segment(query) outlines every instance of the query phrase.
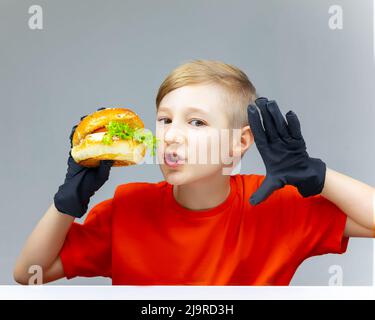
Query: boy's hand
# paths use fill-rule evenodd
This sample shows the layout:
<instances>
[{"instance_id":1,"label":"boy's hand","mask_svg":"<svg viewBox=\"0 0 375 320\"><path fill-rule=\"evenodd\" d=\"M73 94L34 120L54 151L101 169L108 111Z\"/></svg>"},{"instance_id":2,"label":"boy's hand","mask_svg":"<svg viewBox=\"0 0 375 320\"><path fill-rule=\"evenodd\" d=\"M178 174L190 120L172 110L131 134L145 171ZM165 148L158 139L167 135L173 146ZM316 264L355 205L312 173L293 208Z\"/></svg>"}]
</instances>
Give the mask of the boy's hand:
<instances>
[{"instance_id":1,"label":"boy's hand","mask_svg":"<svg viewBox=\"0 0 375 320\"><path fill-rule=\"evenodd\" d=\"M95 168L84 167L75 162L71 155L70 151L68 161L67 160L68 167L64 183L59 188L54 197L54 203L58 211L78 218L82 217L87 211L89 201L91 196L108 180L113 160L104 160L100 161L100 166ZM72 128L69 139L72 148L72 138L77 125ZM103 107L97 110L105 109ZM86 117L84 115L81 120Z\"/></svg>"},{"instance_id":2,"label":"boy's hand","mask_svg":"<svg viewBox=\"0 0 375 320\"><path fill-rule=\"evenodd\" d=\"M264 130L256 106L252 105L247 106L249 124L253 133L255 142L266 167L266 176L263 182L256 192L250 197L250 204L255 205L265 200L276 190L282 188L287 184L295 186L303 197L320 194L324 186L326 168L326 164L319 159L311 158L306 151L305 141L302 136L300 125L297 115L291 110L286 114L287 124L275 101L270 101L266 98L258 98L255 102L261 111L263 122Z\"/></svg>"}]
</instances>

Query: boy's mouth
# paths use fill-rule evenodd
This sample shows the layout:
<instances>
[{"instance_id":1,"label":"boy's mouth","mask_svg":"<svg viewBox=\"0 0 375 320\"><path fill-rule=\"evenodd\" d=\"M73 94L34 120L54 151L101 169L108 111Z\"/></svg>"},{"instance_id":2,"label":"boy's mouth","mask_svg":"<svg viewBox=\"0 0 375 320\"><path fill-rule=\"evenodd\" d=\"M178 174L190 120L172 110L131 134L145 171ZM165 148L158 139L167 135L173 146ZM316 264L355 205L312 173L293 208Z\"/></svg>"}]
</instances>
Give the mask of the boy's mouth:
<instances>
[{"instance_id":1,"label":"boy's mouth","mask_svg":"<svg viewBox=\"0 0 375 320\"><path fill-rule=\"evenodd\" d=\"M174 152L170 153L165 153L164 156L164 163L170 167L175 167L183 165L185 163L185 159L181 156Z\"/></svg>"}]
</instances>

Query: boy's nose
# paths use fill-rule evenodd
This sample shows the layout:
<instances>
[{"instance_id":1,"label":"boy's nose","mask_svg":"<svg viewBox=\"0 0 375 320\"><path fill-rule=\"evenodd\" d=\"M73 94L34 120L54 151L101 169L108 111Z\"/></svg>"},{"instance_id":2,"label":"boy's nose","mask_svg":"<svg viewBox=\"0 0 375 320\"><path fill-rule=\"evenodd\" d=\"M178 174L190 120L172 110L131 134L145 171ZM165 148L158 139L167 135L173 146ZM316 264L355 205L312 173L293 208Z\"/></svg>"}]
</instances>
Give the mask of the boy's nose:
<instances>
[{"instance_id":1,"label":"boy's nose","mask_svg":"<svg viewBox=\"0 0 375 320\"><path fill-rule=\"evenodd\" d=\"M171 128L167 128L164 133L164 141L169 144L175 143L180 144L182 144L184 141L185 140L183 131L176 127L169 127Z\"/></svg>"}]
</instances>

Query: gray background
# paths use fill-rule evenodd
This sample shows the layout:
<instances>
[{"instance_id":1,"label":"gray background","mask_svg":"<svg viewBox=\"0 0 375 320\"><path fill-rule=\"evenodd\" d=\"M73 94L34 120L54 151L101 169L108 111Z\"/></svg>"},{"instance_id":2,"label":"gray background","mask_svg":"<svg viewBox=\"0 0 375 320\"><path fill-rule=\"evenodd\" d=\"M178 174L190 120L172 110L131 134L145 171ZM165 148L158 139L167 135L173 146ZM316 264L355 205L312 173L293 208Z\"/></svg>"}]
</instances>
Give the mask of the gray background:
<instances>
[{"instance_id":1,"label":"gray background","mask_svg":"<svg viewBox=\"0 0 375 320\"><path fill-rule=\"evenodd\" d=\"M129 106L139 114L148 128L155 129L155 97L159 86L167 74L176 66L193 58L216 59L239 66L254 83L259 93L277 100L284 114L291 109L298 113L309 154L324 160L328 167L371 185L375 185L374 162L374 69L372 31L372 0L330 2L325 0L251 1L170 1L42 1L0 0L0 80L2 123L0 127L2 142L0 174L1 213L0 236L0 284L13 284L12 267L27 237L50 205L54 195L65 176L69 149L68 136L72 127L82 115L90 113L102 106ZM292 281L291 285L328 285L330 265L340 265L344 272L344 285L372 285L372 239L352 239L350 241L347 253L343 255L331 254L308 259L299 268ZM90 206L112 196L117 185L131 181L163 181L158 165L146 164L124 168L113 168L109 181L91 199ZM265 174L265 168L255 145L243 159L241 173ZM333 31L328 28L328 7L333 4L341 4L344 11L344 29ZM34 4L40 4L44 11L44 30L29 30L28 25L28 7ZM69 281L63 279L51 284L110 284L110 278L76 278Z\"/></svg>"}]
</instances>

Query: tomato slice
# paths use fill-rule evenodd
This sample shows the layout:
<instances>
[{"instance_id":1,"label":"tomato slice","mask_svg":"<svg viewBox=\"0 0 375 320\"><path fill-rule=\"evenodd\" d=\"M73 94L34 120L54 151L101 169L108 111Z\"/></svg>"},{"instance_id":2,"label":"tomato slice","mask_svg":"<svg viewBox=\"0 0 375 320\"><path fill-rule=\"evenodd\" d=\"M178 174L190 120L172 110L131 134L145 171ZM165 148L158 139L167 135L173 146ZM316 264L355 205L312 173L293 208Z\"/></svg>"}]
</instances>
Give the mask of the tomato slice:
<instances>
[{"instance_id":1,"label":"tomato slice","mask_svg":"<svg viewBox=\"0 0 375 320\"><path fill-rule=\"evenodd\" d=\"M93 133L103 132L107 132L107 129L104 127L100 128L99 128L92 132Z\"/></svg>"}]
</instances>

